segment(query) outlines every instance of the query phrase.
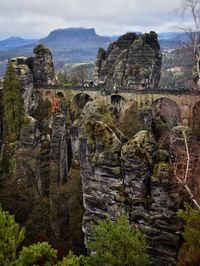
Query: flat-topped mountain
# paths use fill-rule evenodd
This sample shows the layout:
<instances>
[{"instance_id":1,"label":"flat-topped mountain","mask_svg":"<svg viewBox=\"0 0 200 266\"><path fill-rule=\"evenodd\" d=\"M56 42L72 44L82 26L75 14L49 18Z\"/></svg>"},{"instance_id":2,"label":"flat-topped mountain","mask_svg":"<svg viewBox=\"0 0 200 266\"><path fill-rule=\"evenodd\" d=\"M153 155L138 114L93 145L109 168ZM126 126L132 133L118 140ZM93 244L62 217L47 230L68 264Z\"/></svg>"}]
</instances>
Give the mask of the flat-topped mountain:
<instances>
[{"instance_id":1,"label":"flat-topped mountain","mask_svg":"<svg viewBox=\"0 0 200 266\"><path fill-rule=\"evenodd\" d=\"M68 28L66 29L60 29L52 31L47 37L40 40L40 42L45 44L46 45L51 48L80 48L80 47L87 48L91 46L92 47L96 47L96 45L109 43L110 42L110 38L97 35L94 28L89 29L81 28Z\"/></svg>"}]
</instances>

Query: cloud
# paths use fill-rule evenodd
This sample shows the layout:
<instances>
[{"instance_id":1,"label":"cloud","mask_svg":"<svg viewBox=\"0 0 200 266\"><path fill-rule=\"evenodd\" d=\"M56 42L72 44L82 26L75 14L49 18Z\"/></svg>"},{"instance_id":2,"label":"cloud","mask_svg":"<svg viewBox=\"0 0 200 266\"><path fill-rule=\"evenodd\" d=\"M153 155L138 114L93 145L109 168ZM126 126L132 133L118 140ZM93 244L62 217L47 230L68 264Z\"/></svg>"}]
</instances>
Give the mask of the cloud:
<instances>
[{"instance_id":1,"label":"cloud","mask_svg":"<svg viewBox=\"0 0 200 266\"><path fill-rule=\"evenodd\" d=\"M4 38L12 35L18 35L24 37L41 37L46 35L52 30L57 28L76 27L94 27L99 34L121 34L130 31L147 31L151 30L162 31L167 31L172 30L172 27L181 23L181 17L174 12L180 5L180 0L168 0L168 1L152 0L80 0L2 0L0 12L0 23L1 27L0 34L0 38Z\"/></svg>"}]
</instances>

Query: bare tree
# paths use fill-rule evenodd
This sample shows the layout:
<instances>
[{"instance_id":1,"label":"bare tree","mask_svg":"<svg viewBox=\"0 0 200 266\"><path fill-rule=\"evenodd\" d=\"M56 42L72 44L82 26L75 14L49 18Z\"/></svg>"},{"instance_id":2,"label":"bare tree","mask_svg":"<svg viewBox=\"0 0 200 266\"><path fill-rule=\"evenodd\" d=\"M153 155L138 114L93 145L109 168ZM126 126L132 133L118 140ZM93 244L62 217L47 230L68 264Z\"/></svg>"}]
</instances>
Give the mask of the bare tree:
<instances>
[{"instance_id":1,"label":"bare tree","mask_svg":"<svg viewBox=\"0 0 200 266\"><path fill-rule=\"evenodd\" d=\"M178 132L173 132L170 136L170 144L175 156L174 160L171 160L171 164L173 168L175 181L185 190L194 204L198 210L200 210L199 197L199 176L200 172L199 163L199 150L196 142L192 135L191 131L188 127L178 126Z\"/></svg>"},{"instance_id":2,"label":"bare tree","mask_svg":"<svg viewBox=\"0 0 200 266\"><path fill-rule=\"evenodd\" d=\"M163 101L158 102L159 108L159 112L153 114L157 116L163 117L166 125L165 132L160 138L158 143L160 148L167 148L170 152L170 162L172 167L173 173L173 177L175 182L178 186L178 190L181 196L188 195L190 200L191 200L200 212L200 146L193 134L192 130L188 127L181 125L180 118L178 115L177 107L174 105L169 106L164 98ZM172 128L172 125L168 121L167 117L171 117L176 122L176 126Z\"/></svg>"},{"instance_id":3,"label":"bare tree","mask_svg":"<svg viewBox=\"0 0 200 266\"><path fill-rule=\"evenodd\" d=\"M84 65L81 65L74 67L72 70L71 76L77 79L78 83L81 85L83 85L85 80L87 79L88 74L87 67Z\"/></svg>"},{"instance_id":4,"label":"bare tree","mask_svg":"<svg viewBox=\"0 0 200 266\"><path fill-rule=\"evenodd\" d=\"M187 27L180 27L178 28L182 30L187 34L188 40L187 45L187 49L192 49L194 55L196 60L196 70L193 71L193 77L194 81L198 86L199 88L200 84L200 0L182 0L180 8L179 7L179 12L184 15L188 14L190 15L192 20L192 24Z\"/></svg>"}]
</instances>

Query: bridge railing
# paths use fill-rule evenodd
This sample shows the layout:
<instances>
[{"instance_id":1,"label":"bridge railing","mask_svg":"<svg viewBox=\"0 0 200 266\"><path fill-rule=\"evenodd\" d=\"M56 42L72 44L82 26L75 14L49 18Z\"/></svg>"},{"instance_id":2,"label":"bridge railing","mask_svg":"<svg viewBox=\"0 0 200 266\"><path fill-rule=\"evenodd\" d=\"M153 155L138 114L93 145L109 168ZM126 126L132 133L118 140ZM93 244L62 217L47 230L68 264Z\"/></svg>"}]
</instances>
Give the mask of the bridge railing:
<instances>
[{"instance_id":1,"label":"bridge railing","mask_svg":"<svg viewBox=\"0 0 200 266\"><path fill-rule=\"evenodd\" d=\"M146 94L152 93L161 94L165 93L174 94L180 94L178 95L185 94L195 94L200 95L200 91L194 91L190 89L182 88L157 88L147 87L140 89L131 88L125 87L115 88L111 88L99 86L74 86L68 87L56 85L52 86L36 86L35 88L39 90L41 89L44 90L59 90L63 91L68 90L85 92L89 91L100 92L104 95L108 95L120 93L134 93L141 94L139 93Z\"/></svg>"}]
</instances>

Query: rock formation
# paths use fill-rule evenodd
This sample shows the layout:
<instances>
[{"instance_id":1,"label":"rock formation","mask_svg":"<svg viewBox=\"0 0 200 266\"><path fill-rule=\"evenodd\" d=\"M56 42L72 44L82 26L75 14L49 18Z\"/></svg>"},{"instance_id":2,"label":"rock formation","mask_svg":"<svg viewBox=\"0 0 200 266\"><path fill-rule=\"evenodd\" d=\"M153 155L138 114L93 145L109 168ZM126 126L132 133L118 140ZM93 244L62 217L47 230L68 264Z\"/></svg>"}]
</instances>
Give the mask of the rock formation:
<instances>
[{"instance_id":1,"label":"rock formation","mask_svg":"<svg viewBox=\"0 0 200 266\"><path fill-rule=\"evenodd\" d=\"M121 189L123 189L123 181L120 174L120 155L122 144L113 131L102 122L93 122L87 121L82 129L82 134L80 144L80 150L81 172L83 188L83 196L85 212L83 223L83 229L87 239L90 235L89 229L90 227L90 222L100 219L105 218L108 213L113 217L117 217L123 210L121 207L121 202L117 200L118 195Z\"/></svg>"},{"instance_id":2,"label":"rock formation","mask_svg":"<svg viewBox=\"0 0 200 266\"><path fill-rule=\"evenodd\" d=\"M34 56L30 57L18 57L11 59L11 63L15 69L17 74L19 77L21 84L21 92L24 99L24 104L26 114L33 114L37 106L38 97L35 92L35 88L39 86L40 88L52 86L56 85L56 82L54 70L52 58L52 55L49 49L43 45L39 44L34 50Z\"/></svg>"},{"instance_id":3,"label":"rock formation","mask_svg":"<svg viewBox=\"0 0 200 266\"><path fill-rule=\"evenodd\" d=\"M40 44L34 49L33 66L33 74L34 84L37 86L52 86L56 85L56 81L55 76L53 63L51 51L46 47L42 44Z\"/></svg>"},{"instance_id":4,"label":"rock formation","mask_svg":"<svg viewBox=\"0 0 200 266\"><path fill-rule=\"evenodd\" d=\"M94 81L96 85L103 85L111 89L116 88L121 88L134 87L138 85L149 86L154 88L158 87L161 73L161 58L162 58L159 44L157 39L157 35L155 32L151 32L148 34L138 35L138 36L134 33L128 33L122 36L116 41L110 44L106 52L103 48L99 49L97 56L96 65L94 75Z\"/></svg>"},{"instance_id":5,"label":"rock formation","mask_svg":"<svg viewBox=\"0 0 200 266\"><path fill-rule=\"evenodd\" d=\"M158 151L157 145L151 133L145 130L138 132L132 139L125 143L122 143L111 128L104 123L99 121L93 122L87 120L82 127L80 142L80 151L81 173L83 188L83 196L85 211L83 223L83 229L86 235L86 240L90 235L90 222L103 218L107 215L114 219L121 213L125 212L129 213L130 220L133 226L139 226L149 236L149 252L153 265L157 266L166 265L176 265L177 254L179 245L179 238L177 235L176 204L171 194L172 186L170 179L171 175L171 169L164 152L163 156L158 155L162 153Z\"/></svg>"}]
</instances>

